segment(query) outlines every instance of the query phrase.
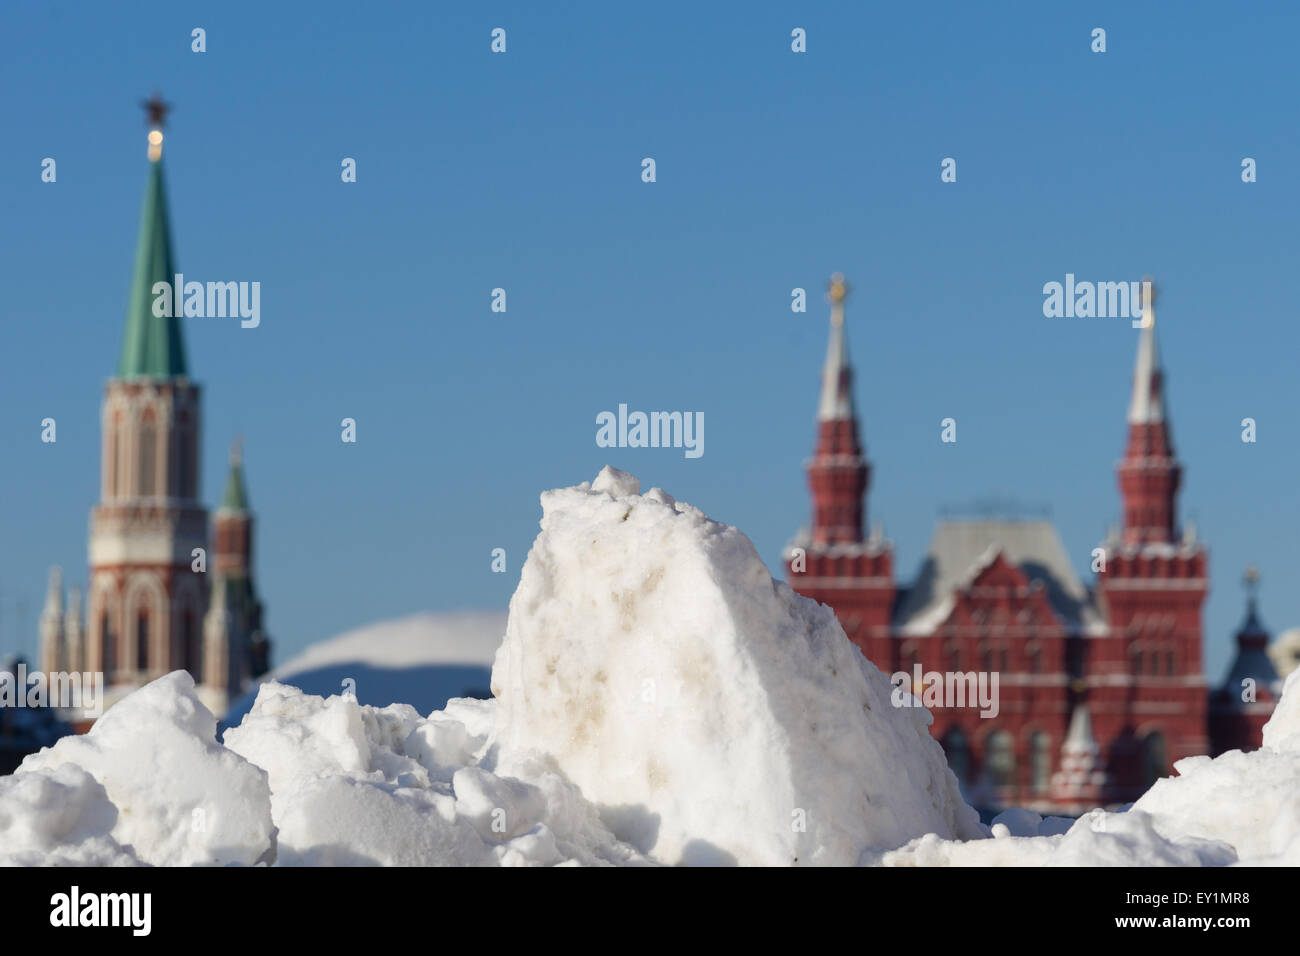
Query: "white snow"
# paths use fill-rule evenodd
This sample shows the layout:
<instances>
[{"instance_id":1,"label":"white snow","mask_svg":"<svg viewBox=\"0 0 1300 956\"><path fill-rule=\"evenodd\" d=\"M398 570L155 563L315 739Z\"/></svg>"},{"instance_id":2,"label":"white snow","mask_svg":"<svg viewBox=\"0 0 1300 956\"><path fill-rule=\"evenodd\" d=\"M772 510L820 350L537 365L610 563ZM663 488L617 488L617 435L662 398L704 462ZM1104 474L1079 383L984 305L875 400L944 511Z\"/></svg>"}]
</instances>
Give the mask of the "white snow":
<instances>
[{"instance_id":1,"label":"white snow","mask_svg":"<svg viewBox=\"0 0 1300 956\"><path fill-rule=\"evenodd\" d=\"M642 496L636 478L608 468L593 483L543 494L542 529L523 569L491 677L496 700L456 699L425 717L410 705L367 706L350 696L316 696L275 681L262 685L248 714L217 743L215 721L182 671L161 678L112 707L87 736L63 739L0 780L0 864L178 864L617 865L736 862L748 864L1033 865L1300 863L1300 672L1293 674L1259 751L1184 760L1126 812L1093 811L1076 822L1015 809L984 828L960 798L921 708L892 708L888 680L846 640L832 613L772 579L744 535L655 488Z\"/></svg>"},{"instance_id":2,"label":"white snow","mask_svg":"<svg viewBox=\"0 0 1300 956\"><path fill-rule=\"evenodd\" d=\"M963 802L922 709L891 707L889 681L849 643L832 612L773 580L747 537L657 489L640 496L637 479L607 467L593 484L544 493L542 529L525 564L493 672L497 740L503 753L538 752L554 760L624 839L663 862L818 863L853 864L864 850L892 847L929 831L960 838L978 833L977 815Z\"/></svg>"},{"instance_id":3,"label":"white snow","mask_svg":"<svg viewBox=\"0 0 1300 956\"><path fill-rule=\"evenodd\" d=\"M61 819L51 811L36 825L49 836L49 827L72 826L75 833L106 832L142 862L158 865L249 864L272 857L273 844L267 775L215 741L216 719L198 700L190 674L178 670L151 683L111 707L86 734L69 736L25 759L9 782L11 786L33 786L25 777L42 776L46 785L77 789L69 804L80 807L78 820ZM103 831L102 822L115 810L111 830ZM97 840L87 850L98 854L105 849Z\"/></svg>"},{"instance_id":4,"label":"white snow","mask_svg":"<svg viewBox=\"0 0 1300 956\"><path fill-rule=\"evenodd\" d=\"M1276 711L1264 729L1263 748L1248 753L1232 750L1212 759L1205 756L1185 758L1174 765L1177 776L1160 779L1126 811L1110 813L1097 809L1083 816L1062 834L1057 817L1039 824L1028 811L1019 810L1016 824L998 839L997 825L1003 818L994 819L994 839L963 843L927 836L881 857L885 865L1220 865L1238 863L1261 865L1300 865L1300 670L1290 676Z\"/></svg>"}]
</instances>

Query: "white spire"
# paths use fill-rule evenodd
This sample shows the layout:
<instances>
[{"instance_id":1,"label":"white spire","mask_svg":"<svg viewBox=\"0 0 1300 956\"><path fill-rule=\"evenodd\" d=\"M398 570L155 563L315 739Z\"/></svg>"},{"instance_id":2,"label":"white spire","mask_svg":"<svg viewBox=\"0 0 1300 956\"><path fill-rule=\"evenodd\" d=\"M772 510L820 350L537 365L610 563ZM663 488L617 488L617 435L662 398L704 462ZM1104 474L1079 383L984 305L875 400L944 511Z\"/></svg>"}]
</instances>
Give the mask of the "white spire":
<instances>
[{"instance_id":1,"label":"white spire","mask_svg":"<svg viewBox=\"0 0 1300 956\"><path fill-rule=\"evenodd\" d=\"M80 587L74 584L68 588L68 605L65 617L65 669L71 671L84 670L84 636L82 622L82 593Z\"/></svg>"},{"instance_id":2,"label":"white spire","mask_svg":"<svg viewBox=\"0 0 1300 956\"><path fill-rule=\"evenodd\" d=\"M1090 714L1086 704L1080 704L1075 709L1072 715L1063 749L1067 753L1096 753L1099 749L1092 732Z\"/></svg>"},{"instance_id":3,"label":"white spire","mask_svg":"<svg viewBox=\"0 0 1300 956\"><path fill-rule=\"evenodd\" d=\"M60 566L53 566L50 571L46 602L40 618L40 667L47 673L52 673L63 669L64 644L64 624L62 574Z\"/></svg>"},{"instance_id":4,"label":"white spire","mask_svg":"<svg viewBox=\"0 0 1300 956\"><path fill-rule=\"evenodd\" d=\"M61 616L63 609L62 571L60 566L52 566L49 573L47 593L43 616Z\"/></svg>"},{"instance_id":5,"label":"white spire","mask_svg":"<svg viewBox=\"0 0 1300 956\"><path fill-rule=\"evenodd\" d=\"M848 364L847 345L844 332L843 303L848 291L841 274L837 273L832 278L828 298L831 304L831 326L826 359L823 371L821 392L818 414L818 420L840 420L854 417L851 389L851 375Z\"/></svg>"},{"instance_id":6,"label":"white spire","mask_svg":"<svg viewBox=\"0 0 1300 956\"><path fill-rule=\"evenodd\" d=\"M1130 424L1152 424L1164 421L1163 397L1161 393L1161 369L1155 329L1154 288L1149 279L1143 279L1143 313L1140 329L1132 396L1128 417Z\"/></svg>"}]
</instances>

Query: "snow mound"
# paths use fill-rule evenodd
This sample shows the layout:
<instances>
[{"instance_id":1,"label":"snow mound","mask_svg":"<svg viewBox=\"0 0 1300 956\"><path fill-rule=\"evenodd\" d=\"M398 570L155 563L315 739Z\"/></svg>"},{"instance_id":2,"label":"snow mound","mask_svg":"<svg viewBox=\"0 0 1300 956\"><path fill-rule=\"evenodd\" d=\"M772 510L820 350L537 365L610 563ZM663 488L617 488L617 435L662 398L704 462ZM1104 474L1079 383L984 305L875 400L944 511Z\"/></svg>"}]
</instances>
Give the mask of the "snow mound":
<instances>
[{"instance_id":1,"label":"snow mound","mask_svg":"<svg viewBox=\"0 0 1300 956\"><path fill-rule=\"evenodd\" d=\"M270 810L270 794L265 773L215 742L216 718L198 700L191 675L179 670L148 684L111 707L84 736L65 736L54 745L24 759L10 784L26 796L49 787L51 798L67 802L65 807L47 807L42 827L51 834L61 827L65 838L84 836L93 855L112 851L104 836L129 849L140 862L158 865L207 865L250 864L274 859L275 842Z\"/></svg>"},{"instance_id":2,"label":"snow mound","mask_svg":"<svg viewBox=\"0 0 1300 956\"><path fill-rule=\"evenodd\" d=\"M880 863L897 866L1104 865L1300 865L1300 702L1300 680L1293 673L1270 722L1264 726L1263 748L1252 752L1229 751L1214 758L1206 756L1188 757L1174 764L1177 776L1160 779L1127 810L1111 813L1098 809L1084 815L1062 834L1057 817L1043 821L1028 811L1011 811L993 820L992 839L961 843L929 835L881 856Z\"/></svg>"},{"instance_id":3,"label":"snow mound","mask_svg":"<svg viewBox=\"0 0 1300 956\"><path fill-rule=\"evenodd\" d=\"M961 839L981 834L976 813L963 802L923 709L891 707L889 681L846 638L832 611L772 579L746 535L655 489L641 496L637 479L607 466L594 482L542 494L542 524L512 599L506 635L494 662L492 688L497 700L494 738L503 755L544 755L593 802L617 837L666 863L854 864L865 850L887 849L927 833Z\"/></svg>"},{"instance_id":4,"label":"snow mound","mask_svg":"<svg viewBox=\"0 0 1300 956\"><path fill-rule=\"evenodd\" d=\"M136 856L122 847L111 835L118 813L102 786L87 772L70 763L47 770L39 770L0 777L0 866L94 866L133 865L139 862Z\"/></svg>"},{"instance_id":5,"label":"snow mound","mask_svg":"<svg viewBox=\"0 0 1300 956\"><path fill-rule=\"evenodd\" d=\"M278 683L263 684L253 709L240 726L225 732L229 749L268 771L272 791L271 808L279 834L280 865L502 865L631 863L638 854L615 840L575 788L544 767L526 763L516 767L517 776L493 773L491 759L483 761L491 725L492 702L461 698L426 720L407 704L378 708L361 705L351 696L315 697Z\"/></svg>"}]
</instances>

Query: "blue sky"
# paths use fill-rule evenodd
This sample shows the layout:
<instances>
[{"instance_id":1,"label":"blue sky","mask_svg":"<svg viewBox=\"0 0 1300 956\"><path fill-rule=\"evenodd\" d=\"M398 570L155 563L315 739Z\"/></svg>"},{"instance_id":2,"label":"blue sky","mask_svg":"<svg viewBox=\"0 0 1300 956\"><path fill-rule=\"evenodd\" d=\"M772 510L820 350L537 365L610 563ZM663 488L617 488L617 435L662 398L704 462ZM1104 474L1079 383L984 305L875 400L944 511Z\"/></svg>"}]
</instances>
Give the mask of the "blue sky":
<instances>
[{"instance_id":1,"label":"blue sky","mask_svg":"<svg viewBox=\"0 0 1300 956\"><path fill-rule=\"evenodd\" d=\"M158 88L174 105L165 152L177 261L190 278L262 282L261 327L216 318L184 321L191 371L204 388L204 499L219 498L230 437L243 433L250 499L259 515L257 569L279 658L344 628L416 610L505 607L538 524L540 490L580 482L611 462L747 531L771 567L809 510L802 465L812 447L828 273L843 270L855 288L847 310L858 403L874 473L868 508L895 542L903 581L915 574L941 508L994 494L1048 507L1079 572L1120 509L1113 467L1122 451L1136 333L1125 319L1044 319L1041 286L1065 277L1120 281L1154 273L1175 443L1185 469L1181 509L1211 546L1212 589L1205 616L1210 676L1220 678L1242 609L1241 570L1260 565L1262 614L1273 631L1300 624L1295 298L1287 283L1300 252L1293 46L1300 15L1283 5L1097 4L1071 11L1044 4L894 6L773 4L316 4L296 15L260 2L7 5L0 13L0 203L4 298L0 352L0 647L31 650L49 564L84 582L88 514L98 492L99 400L117 357L147 161L139 100ZM705 455L688 461L679 449L598 449L594 416L618 406L704 412ZM57 418L58 444L40 444L39 422ZM940 419L958 419L958 443L940 443ZM793 287L809 289L809 313L790 312ZM509 52L492 55L489 31L505 27ZM340 183L341 158L357 159L358 183ZM339 441L341 418L358 420L357 444ZM958 182L939 183L940 160L957 159ZM507 549L508 574L490 573L492 548ZM808 53L790 52L791 28L807 29ZM1241 418L1258 420L1258 443L1241 443ZM492 288L507 289L508 312L489 311ZM1090 30L1107 29L1107 53L1090 52ZM1244 156L1257 159L1258 183L1240 182ZM207 29L207 53L189 51L193 27ZM39 181L45 156L57 159L58 183ZM645 156L656 158L657 183L640 181Z\"/></svg>"}]
</instances>

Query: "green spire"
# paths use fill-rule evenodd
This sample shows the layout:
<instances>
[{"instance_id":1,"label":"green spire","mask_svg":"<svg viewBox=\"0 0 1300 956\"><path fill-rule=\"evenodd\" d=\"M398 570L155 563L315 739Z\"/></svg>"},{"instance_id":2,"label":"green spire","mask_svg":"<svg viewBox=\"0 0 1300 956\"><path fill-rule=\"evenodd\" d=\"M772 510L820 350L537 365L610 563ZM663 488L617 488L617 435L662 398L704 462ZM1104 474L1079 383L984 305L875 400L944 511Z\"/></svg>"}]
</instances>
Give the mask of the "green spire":
<instances>
[{"instance_id":1,"label":"green spire","mask_svg":"<svg viewBox=\"0 0 1300 956\"><path fill-rule=\"evenodd\" d=\"M219 510L232 512L247 513L249 509L242 471L242 440L237 437L232 446L230 454L230 468L223 498Z\"/></svg>"},{"instance_id":2,"label":"green spire","mask_svg":"<svg viewBox=\"0 0 1300 956\"><path fill-rule=\"evenodd\" d=\"M174 290L174 306L171 317L158 317L153 314L154 284L161 281L172 283L175 276L161 158L151 159L149 178L145 194L139 237L127 311L127 323L117 373L119 378L159 377L164 378L187 376L187 366L179 316L179 290Z\"/></svg>"}]
</instances>

